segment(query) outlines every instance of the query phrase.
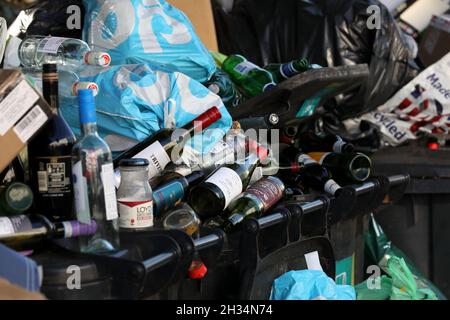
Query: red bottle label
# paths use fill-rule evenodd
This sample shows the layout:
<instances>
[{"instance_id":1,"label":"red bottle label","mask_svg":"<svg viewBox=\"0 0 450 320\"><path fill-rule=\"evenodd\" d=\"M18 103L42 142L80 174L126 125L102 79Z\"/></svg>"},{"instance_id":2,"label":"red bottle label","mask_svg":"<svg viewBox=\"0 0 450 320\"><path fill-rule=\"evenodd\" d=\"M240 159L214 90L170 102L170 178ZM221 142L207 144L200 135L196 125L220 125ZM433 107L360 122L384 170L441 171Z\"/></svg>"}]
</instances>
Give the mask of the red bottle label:
<instances>
[{"instance_id":1,"label":"red bottle label","mask_svg":"<svg viewBox=\"0 0 450 320\"><path fill-rule=\"evenodd\" d=\"M283 183L279 179L272 177L266 177L268 178L263 178L258 181L247 189L245 193L253 195L262 201L264 207L263 211L267 210L277 203L283 197L285 188Z\"/></svg>"}]
</instances>

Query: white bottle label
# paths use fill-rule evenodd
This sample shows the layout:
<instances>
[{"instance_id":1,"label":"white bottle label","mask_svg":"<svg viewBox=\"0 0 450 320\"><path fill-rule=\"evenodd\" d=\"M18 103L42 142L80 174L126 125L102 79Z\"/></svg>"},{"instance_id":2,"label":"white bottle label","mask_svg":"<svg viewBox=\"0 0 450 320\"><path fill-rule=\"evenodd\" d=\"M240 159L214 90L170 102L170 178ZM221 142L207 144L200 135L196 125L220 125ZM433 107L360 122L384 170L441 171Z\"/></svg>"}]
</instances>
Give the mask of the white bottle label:
<instances>
[{"instance_id":1,"label":"white bottle label","mask_svg":"<svg viewBox=\"0 0 450 320\"><path fill-rule=\"evenodd\" d=\"M218 170L208 179L205 181L215 185L222 191L225 197L225 205L224 209L226 209L232 201L234 199L242 193L243 189L243 184L241 179L239 175L233 170L229 168L223 167Z\"/></svg>"},{"instance_id":2,"label":"white bottle label","mask_svg":"<svg viewBox=\"0 0 450 320\"><path fill-rule=\"evenodd\" d=\"M143 158L149 160L150 164L148 170L149 168L149 179L154 177L160 174L164 169L171 161L169 156L159 141L157 141L133 157L134 158Z\"/></svg>"},{"instance_id":3,"label":"white bottle label","mask_svg":"<svg viewBox=\"0 0 450 320\"><path fill-rule=\"evenodd\" d=\"M115 183L114 168L112 163L102 165L101 174L101 178L103 183L105 206L106 214L106 218L108 221L117 219L119 216L117 206Z\"/></svg>"},{"instance_id":4,"label":"white bottle label","mask_svg":"<svg viewBox=\"0 0 450 320\"><path fill-rule=\"evenodd\" d=\"M87 181L83 174L81 160L73 165L72 169L73 179L73 184L75 204L77 216L77 220L82 223L87 224L91 224L91 218L87 188Z\"/></svg>"},{"instance_id":5,"label":"white bottle label","mask_svg":"<svg viewBox=\"0 0 450 320\"><path fill-rule=\"evenodd\" d=\"M334 195L337 191L337 190L341 189L341 187L338 183L331 179L329 180L328 180L324 187L324 191L329 194Z\"/></svg>"},{"instance_id":6,"label":"white bottle label","mask_svg":"<svg viewBox=\"0 0 450 320\"><path fill-rule=\"evenodd\" d=\"M15 230L15 229L11 221L8 217L0 217L0 236L14 234Z\"/></svg>"},{"instance_id":7,"label":"white bottle label","mask_svg":"<svg viewBox=\"0 0 450 320\"><path fill-rule=\"evenodd\" d=\"M119 226L122 228L145 228L152 227L154 223L153 208L153 201L133 201L129 199L119 199L118 202L120 216L119 219Z\"/></svg>"},{"instance_id":8,"label":"white bottle label","mask_svg":"<svg viewBox=\"0 0 450 320\"><path fill-rule=\"evenodd\" d=\"M309 156L305 154L301 154L298 158L298 162L303 165L318 163L314 160Z\"/></svg>"},{"instance_id":9,"label":"white bottle label","mask_svg":"<svg viewBox=\"0 0 450 320\"><path fill-rule=\"evenodd\" d=\"M48 37L44 39L43 38L42 42L44 45L39 47L38 52L40 52L53 54L57 54L57 53L60 47L64 41L68 40L68 38L56 37Z\"/></svg>"},{"instance_id":10,"label":"white bottle label","mask_svg":"<svg viewBox=\"0 0 450 320\"><path fill-rule=\"evenodd\" d=\"M235 66L234 70L239 73L243 75L247 75L251 70L257 69L259 68L252 63L248 61L244 61Z\"/></svg>"}]
</instances>

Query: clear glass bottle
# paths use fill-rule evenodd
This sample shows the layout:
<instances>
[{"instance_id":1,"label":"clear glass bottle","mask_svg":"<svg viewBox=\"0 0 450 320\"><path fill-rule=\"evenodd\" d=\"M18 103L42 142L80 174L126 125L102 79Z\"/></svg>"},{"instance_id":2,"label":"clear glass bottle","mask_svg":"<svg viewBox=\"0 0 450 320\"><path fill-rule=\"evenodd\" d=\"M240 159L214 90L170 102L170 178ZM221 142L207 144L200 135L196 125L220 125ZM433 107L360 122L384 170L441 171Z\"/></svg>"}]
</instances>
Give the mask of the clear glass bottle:
<instances>
[{"instance_id":1,"label":"clear glass bottle","mask_svg":"<svg viewBox=\"0 0 450 320\"><path fill-rule=\"evenodd\" d=\"M72 166L74 185L75 202L78 222L79 221L88 225L92 219L96 221L98 227L96 232L93 236L89 237L80 238L80 249L84 252L100 252L111 251L119 248L118 219L118 214L116 193L114 179L114 170L112 162L112 154L110 149L106 142L98 136L97 129L94 97L92 90L80 90L78 93L78 99L80 106L80 123L83 136L80 140L74 147L72 153Z\"/></svg>"},{"instance_id":2,"label":"clear glass bottle","mask_svg":"<svg viewBox=\"0 0 450 320\"><path fill-rule=\"evenodd\" d=\"M34 36L30 36L25 38L19 47L19 58L23 66L27 68L40 69L46 63L54 63L63 66L78 68L87 65L108 66L111 62L111 58L109 54L104 52L93 52L87 43L78 39L56 37Z\"/></svg>"},{"instance_id":3,"label":"clear glass bottle","mask_svg":"<svg viewBox=\"0 0 450 320\"><path fill-rule=\"evenodd\" d=\"M134 229L139 230L151 228L154 224L153 205L153 198L152 189L148 180L148 171L149 161L146 159L135 158L131 159L122 160L119 165L121 174L121 183L117 193L119 210L119 227L126 229Z\"/></svg>"}]
</instances>

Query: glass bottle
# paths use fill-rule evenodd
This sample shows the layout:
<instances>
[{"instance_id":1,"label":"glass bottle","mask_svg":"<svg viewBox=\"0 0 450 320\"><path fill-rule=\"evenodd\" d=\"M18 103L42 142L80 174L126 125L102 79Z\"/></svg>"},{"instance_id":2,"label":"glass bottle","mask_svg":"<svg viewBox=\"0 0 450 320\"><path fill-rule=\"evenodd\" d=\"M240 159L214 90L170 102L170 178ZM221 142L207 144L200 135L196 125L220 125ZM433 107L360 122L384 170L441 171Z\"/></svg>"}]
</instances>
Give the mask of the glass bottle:
<instances>
[{"instance_id":1,"label":"glass bottle","mask_svg":"<svg viewBox=\"0 0 450 320\"><path fill-rule=\"evenodd\" d=\"M94 96L92 90L80 90L78 93L78 99L80 107L80 121L82 134L82 138L74 147L72 153L72 165L74 184L75 202L78 221L87 224L92 220L95 220L97 224L97 231L92 237L85 237L80 239L80 249L84 252L100 252L111 251L119 248L118 215L116 192L114 181L114 171L111 150L105 141L98 135L96 122L95 103Z\"/></svg>"},{"instance_id":2,"label":"glass bottle","mask_svg":"<svg viewBox=\"0 0 450 320\"><path fill-rule=\"evenodd\" d=\"M136 158L122 160L119 165L121 174L121 183L117 193L119 212L119 227L129 230L131 229L140 230L151 228L154 224L153 205L153 198L152 189L148 180L148 172L149 160Z\"/></svg>"}]
</instances>

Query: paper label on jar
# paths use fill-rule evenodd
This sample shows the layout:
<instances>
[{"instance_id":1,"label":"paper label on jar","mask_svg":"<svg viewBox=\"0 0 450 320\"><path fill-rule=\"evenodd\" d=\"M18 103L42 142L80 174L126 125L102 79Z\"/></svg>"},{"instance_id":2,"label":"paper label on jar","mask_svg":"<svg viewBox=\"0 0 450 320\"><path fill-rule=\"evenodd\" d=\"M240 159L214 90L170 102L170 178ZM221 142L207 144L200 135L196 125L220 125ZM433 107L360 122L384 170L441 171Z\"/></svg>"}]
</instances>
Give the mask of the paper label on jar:
<instances>
[{"instance_id":1,"label":"paper label on jar","mask_svg":"<svg viewBox=\"0 0 450 320\"><path fill-rule=\"evenodd\" d=\"M251 70L257 69L257 67L255 65L248 61L245 61L240 63L233 69L237 72L243 75L247 75Z\"/></svg>"},{"instance_id":2,"label":"paper label on jar","mask_svg":"<svg viewBox=\"0 0 450 320\"><path fill-rule=\"evenodd\" d=\"M119 216L119 226L122 228L145 228L152 227L154 223L153 220L153 201L135 201L124 199L119 199L118 201L120 218Z\"/></svg>"},{"instance_id":3,"label":"paper label on jar","mask_svg":"<svg viewBox=\"0 0 450 320\"><path fill-rule=\"evenodd\" d=\"M91 218L87 188L87 181L83 174L82 165L81 160L72 166L73 184L74 197L77 216L77 220L82 223L87 224L91 223Z\"/></svg>"},{"instance_id":4,"label":"paper label on jar","mask_svg":"<svg viewBox=\"0 0 450 320\"><path fill-rule=\"evenodd\" d=\"M211 183L215 185L223 192L225 199L225 205L224 209L226 209L232 201L234 199L240 194L242 193L243 189L243 184L241 179L239 175L233 170L229 168L223 167L216 171L210 178L205 181Z\"/></svg>"},{"instance_id":5,"label":"paper label on jar","mask_svg":"<svg viewBox=\"0 0 450 320\"><path fill-rule=\"evenodd\" d=\"M56 37L48 37L44 39L43 38L41 46L39 47L37 51L40 52L44 53L57 54L60 47L64 41L68 40L68 38Z\"/></svg>"},{"instance_id":6,"label":"paper label on jar","mask_svg":"<svg viewBox=\"0 0 450 320\"><path fill-rule=\"evenodd\" d=\"M112 163L102 165L101 177L103 184L105 205L106 217L107 221L117 219L119 216L117 206L116 194L115 183L114 168Z\"/></svg>"},{"instance_id":7,"label":"paper label on jar","mask_svg":"<svg viewBox=\"0 0 450 320\"><path fill-rule=\"evenodd\" d=\"M253 195L261 201L263 205L263 211L267 210L277 203L284 195L284 185L279 181L269 177L270 178L264 178L258 181L247 189L246 193Z\"/></svg>"},{"instance_id":8,"label":"paper label on jar","mask_svg":"<svg viewBox=\"0 0 450 320\"><path fill-rule=\"evenodd\" d=\"M149 172L149 179L154 177L160 174L164 169L171 161L169 156L159 141L157 141L133 157L134 158L140 158L147 159L150 163L148 168Z\"/></svg>"}]
</instances>

